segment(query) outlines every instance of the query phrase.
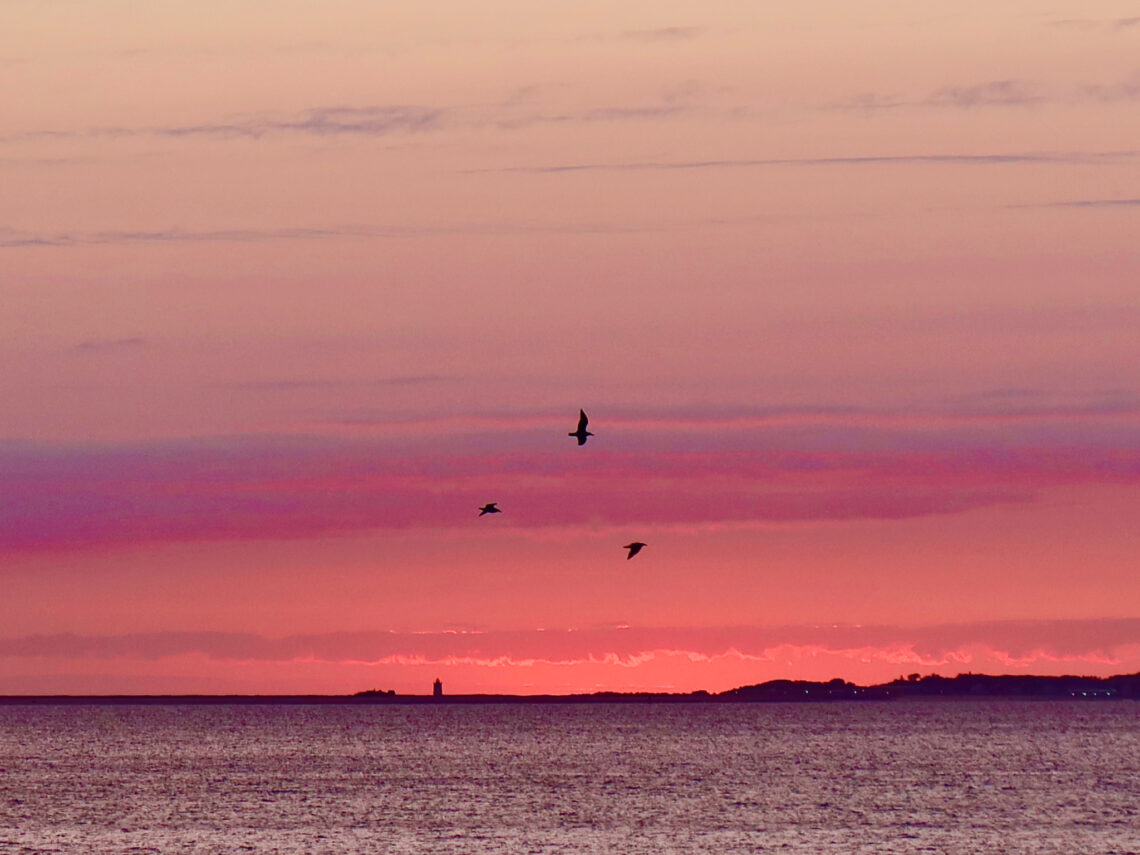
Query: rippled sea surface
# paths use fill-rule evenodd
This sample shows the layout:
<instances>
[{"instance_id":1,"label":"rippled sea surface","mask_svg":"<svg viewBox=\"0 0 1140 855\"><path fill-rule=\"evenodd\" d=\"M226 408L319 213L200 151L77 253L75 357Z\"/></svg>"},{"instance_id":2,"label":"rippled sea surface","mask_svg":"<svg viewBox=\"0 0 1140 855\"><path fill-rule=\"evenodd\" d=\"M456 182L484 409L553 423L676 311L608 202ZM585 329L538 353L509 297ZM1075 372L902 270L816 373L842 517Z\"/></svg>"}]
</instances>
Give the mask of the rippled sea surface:
<instances>
[{"instance_id":1,"label":"rippled sea surface","mask_svg":"<svg viewBox=\"0 0 1140 855\"><path fill-rule=\"evenodd\" d=\"M794 705L390 706L166 706L0 707L0 852L128 853L657 853L680 852L741 853L1140 853L1140 705L1132 702L909 701Z\"/></svg>"}]
</instances>

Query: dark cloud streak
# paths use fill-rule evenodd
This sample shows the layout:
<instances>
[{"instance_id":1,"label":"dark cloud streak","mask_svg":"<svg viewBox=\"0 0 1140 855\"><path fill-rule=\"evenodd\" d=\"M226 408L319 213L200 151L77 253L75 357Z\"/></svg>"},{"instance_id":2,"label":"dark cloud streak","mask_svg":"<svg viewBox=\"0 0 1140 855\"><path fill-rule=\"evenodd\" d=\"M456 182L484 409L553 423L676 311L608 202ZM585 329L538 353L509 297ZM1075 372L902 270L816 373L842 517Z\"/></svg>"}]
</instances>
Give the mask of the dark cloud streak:
<instances>
[{"instance_id":1,"label":"dark cloud streak","mask_svg":"<svg viewBox=\"0 0 1140 855\"><path fill-rule=\"evenodd\" d=\"M952 86L937 90L927 97L923 103L931 106L946 107L969 108L983 106L1024 106L1038 104L1046 100L1046 96L1025 82L1014 80L999 80L971 86Z\"/></svg>"},{"instance_id":2,"label":"dark cloud streak","mask_svg":"<svg viewBox=\"0 0 1140 855\"><path fill-rule=\"evenodd\" d=\"M74 352L81 354L99 354L118 353L141 350L148 347L149 343L146 339L139 337L125 337L113 339L95 339L82 341L74 347Z\"/></svg>"},{"instance_id":3,"label":"dark cloud streak","mask_svg":"<svg viewBox=\"0 0 1140 855\"><path fill-rule=\"evenodd\" d=\"M655 103L588 107L572 110L543 110L528 105L507 103L492 106L438 107L415 105L328 106L311 108L293 115L247 114L217 121L176 125L137 126L103 126L74 130L39 130L14 133L0 138L0 143L40 140L120 139L138 137L155 137L171 139L198 137L257 140L276 134L300 134L327 138L350 136L377 137L395 134L414 134L439 131L449 128L494 127L507 130L545 124L641 121L668 118L687 111L692 107L666 100Z\"/></svg>"},{"instance_id":4,"label":"dark cloud streak","mask_svg":"<svg viewBox=\"0 0 1140 855\"><path fill-rule=\"evenodd\" d=\"M1140 207L1140 198L1120 198L1118 199L1099 199L1071 200L1042 203L1033 203L1010 206L1016 208L1121 208Z\"/></svg>"},{"instance_id":5,"label":"dark cloud streak","mask_svg":"<svg viewBox=\"0 0 1140 855\"><path fill-rule=\"evenodd\" d=\"M297 118L288 120L249 118L230 123L195 125L151 129L153 134L172 137L199 135L244 136L256 138L275 132L292 132L326 136L350 134L375 136L399 132L414 132L436 129L447 111L419 106L397 105L357 107L337 106L310 109Z\"/></svg>"},{"instance_id":6,"label":"dark cloud streak","mask_svg":"<svg viewBox=\"0 0 1140 855\"><path fill-rule=\"evenodd\" d=\"M695 39L705 32L704 28L693 26L673 26L649 29L626 30L621 33L622 38L629 40L648 43L681 41Z\"/></svg>"},{"instance_id":7,"label":"dark cloud streak","mask_svg":"<svg viewBox=\"0 0 1140 855\"><path fill-rule=\"evenodd\" d=\"M1136 158L1137 151L1117 151L1113 152L1039 152L968 154L947 153L943 154L842 156L809 158L755 158L678 161L650 161L574 163L537 166L520 166L467 170L469 174L490 173L552 174L603 171L667 171L780 167L928 165L1083 164L1094 165L1115 163Z\"/></svg>"},{"instance_id":8,"label":"dark cloud streak","mask_svg":"<svg viewBox=\"0 0 1140 855\"><path fill-rule=\"evenodd\" d=\"M333 106L308 109L291 118L277 118L261 115L238 116L231 120L195 124L143 127L105 126L73 131L45 130L19 133L0 138L0 142L38 139L53 140L96 138L122 138L146 136L174 138L200 136L258 139L269 134L294 132L320 136L355 135L379 136L400 132L419 132L437 129L448 110L412 105L380 105L363 107Z\"/></svg>"},{"instance_id":9,"label":"dark cloud streak","mask_svg":"<svg viewBox=\"0 0 1140 855\"><path fill-rule=\"evenodd\" d=\"M921 97L905 96L898 93L861 92L825 105L824 109L846 110L870 114L907 108L936 108L966 110L982 108L1028 108L1050 104L1079 104L1091 102L1107 103L1132 101L1140 98L1140 79L1134 77L1108 84L1080 84L1064 88L1051 87L1030 81L1014 79L1000 79L965 85L950 85L938 88Z\"/></svg>"},{"instance_id":10,"label":"dark cloud streak","mask_svg":"<svg viewBox=\"0 0 1140 855\"><path fill-rule=\"evenodd\" d=\"M361 238L376 239L418 238L452 235L575 234L641 233L660 230L684 224L554 223L526 222L472 223L437 226L402 225L398 226L350 225L323 228L233 229L196 231L187 229L129 230L86 232L31 233L8 229L0 230L0 249L48 247L62 248L105 245L221 242L254 243L288 240L316 240Z\"/></svg>"},{"instance_id":11,"label":"dark cloud streak","mask_svg":"<svg viewBox=\"0 0 1140 855\"><path fill-rule=\"evenodd\" d=\"M1135 27L1140 24L1140 17L1124 17L1112 19L1074 19L1076 18L1054 20L1047 22L1046 26L1086 30L1103 30L1111 32L1117 32Z\"/></svg>"},{"instance_id":12,"label":"dark cloud streak","mask_svg":"<svg viewBox=\"0 0 1140 855\"><path fill-rule=\"evenodd\" d=\"M254 392L288 392L310 389L378 388L397 386L416 386L443 382L451 378L442 375L408 375L366 379L297 379L253 380L219 384L220 388Z\"/></svg>"}]
</instances>

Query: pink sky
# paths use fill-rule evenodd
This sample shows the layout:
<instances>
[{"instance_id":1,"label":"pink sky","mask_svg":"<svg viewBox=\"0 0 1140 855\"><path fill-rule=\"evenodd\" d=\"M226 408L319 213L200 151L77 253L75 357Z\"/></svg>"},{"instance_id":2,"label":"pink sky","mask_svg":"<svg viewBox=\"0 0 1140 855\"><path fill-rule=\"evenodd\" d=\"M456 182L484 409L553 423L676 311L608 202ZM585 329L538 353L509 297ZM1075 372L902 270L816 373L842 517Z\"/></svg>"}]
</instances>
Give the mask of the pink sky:
<instances>
[{"instance_id":1,"label":"pink sky","mask_svg":"<svg viewBox=\"0 0 1140 855\"><path fill-rule=\"evenodd\" d=\"M878 681L913 672L1109 673L1140 670L1140 26L1133 3L736 3L422 4L197 2L86 4L44 0L0 6L0 692L426 691L437 675L452 692L727 688L778 677ZM581 450L566 436L583 406L597 435ZM636 538L650 546L632 562L619 547ZM505 513L478 519L475 508L490 500Z\"/></svg>"}]
</instances>

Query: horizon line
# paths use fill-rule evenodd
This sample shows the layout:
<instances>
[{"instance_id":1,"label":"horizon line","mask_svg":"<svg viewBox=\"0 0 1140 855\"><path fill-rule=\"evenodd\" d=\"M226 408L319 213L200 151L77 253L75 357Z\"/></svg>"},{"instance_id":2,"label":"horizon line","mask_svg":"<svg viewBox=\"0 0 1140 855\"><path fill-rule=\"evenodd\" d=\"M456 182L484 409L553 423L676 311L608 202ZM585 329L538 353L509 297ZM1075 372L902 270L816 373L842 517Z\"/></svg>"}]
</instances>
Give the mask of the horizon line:
<instances>
[{"instance_id":1,"label":"horizon line","mask_svg":"<svg viewBox=\"0 0 1140 855\"><path fill-rule=\"evenodd\" d=\"M779 697L772 694L793 687L809 695L808 701L865 700L890 700L902 698L971 698L1016 697L1040 699L1064 699L1064 694L987 691L976 683L965 691L943 692L923 691L924 686L936 685L940 688L960 688L960 681L976 680L1062 689L1076 682L1094 688L1119 681L1136 680L1130 694L1116 696L1122 699L1140 700L1140 672L1099 677L1090 675L1031 675L961 672L952 678L937 674L901 676L889 682L860 685L835 677L827 681L775 679L716 692L700 689L687 692L599 690L588 692L520 694L495 692L444 694L403 694L391 690L369 689L350 694L154 693L113 694L0 694L0 705L39 704L161 704L286 703L355 704L402 703L407 704L581 702L636 702L654 699L665 701L726 702L788 701L797 700L797 696ZM826 691L826 695L814 694L811 687Z\"/></svg>"}]
</instances>

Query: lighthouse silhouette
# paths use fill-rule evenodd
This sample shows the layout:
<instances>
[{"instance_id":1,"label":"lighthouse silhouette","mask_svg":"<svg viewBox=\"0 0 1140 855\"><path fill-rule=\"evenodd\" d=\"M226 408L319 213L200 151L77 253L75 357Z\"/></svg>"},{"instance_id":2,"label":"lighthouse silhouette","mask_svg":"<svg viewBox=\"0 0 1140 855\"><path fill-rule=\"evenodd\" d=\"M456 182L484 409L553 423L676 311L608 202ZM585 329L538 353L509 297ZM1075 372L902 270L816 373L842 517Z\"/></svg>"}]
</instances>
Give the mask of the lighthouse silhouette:
<instances>
[{"instance_id":1,"label":"lighthouse silhouette","mask_svg":"<svg viewBox=\"0 0 1140 855\"><path fill-rule=\"evenodd\" d=\"M438 678L436 678L433 684L433 698L441 698L443 695L443 689L441 680Z\"/></svg>"}]
</instances>

